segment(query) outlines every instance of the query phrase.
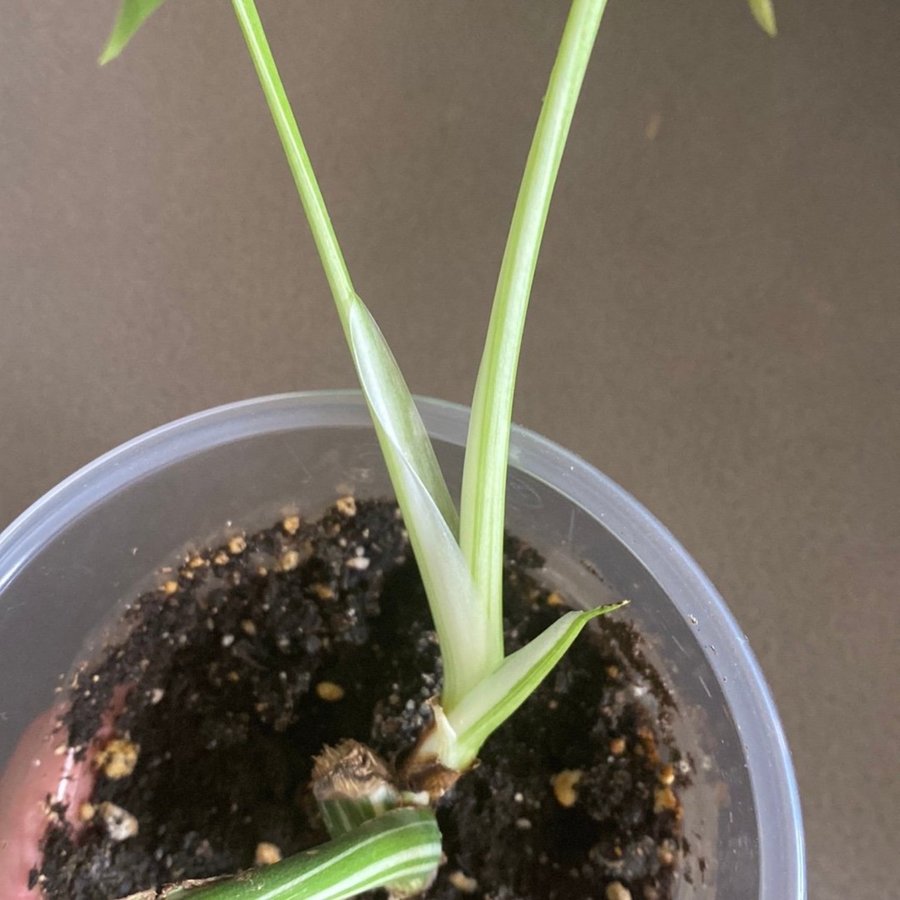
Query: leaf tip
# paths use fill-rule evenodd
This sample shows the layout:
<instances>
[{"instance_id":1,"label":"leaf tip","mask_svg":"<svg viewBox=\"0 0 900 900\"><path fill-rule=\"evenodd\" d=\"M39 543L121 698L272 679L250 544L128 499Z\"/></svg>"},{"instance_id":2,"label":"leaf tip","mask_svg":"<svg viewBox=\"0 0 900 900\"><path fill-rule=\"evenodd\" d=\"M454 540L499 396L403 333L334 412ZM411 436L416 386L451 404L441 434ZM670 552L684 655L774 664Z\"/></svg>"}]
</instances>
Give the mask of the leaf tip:
<instances>
[{"instance_id":1,"label":"leaf tip","mask_svg":"<svg viewBox=\"0 0 900 900\"><path fill-rule=\"evenodd\" d=\"M112 41L110 41L103 50L98 58L97 62L99 66L104 66L111 61L116 58L121 54L122 46L114 46Z\"/></svg>"},{"instance_id":2,"label":"leaf tip","mask_svg":"<svg viewBox=\"0 0 900 900\"><path fill-rule=\"evenodd\" d=\"M759 25L766 34L773 38L777 36L778 32L776 19L772 0L749 0L750 9L755 19Z\"/></svg>"},{"instance_id":3,"label":"leaf tip","mask_svg":"<svg viewBox=\"0 0 900 900\"><path fill-rule=\"evenodd\" d=\"M98 59L98 65L103 66L118 57L146 19L162 4L165 0L123 0L110 35L105 46Z\"/></svg>"},{"instance_id":4,"label":"leaf tip","mask_svg":"<svg viewBox=\"0 0 900 900\"><path fill-rule=\"evenodd\" d=\"M627 599L622 600L611 604L603 605L587 611L586 615L590 619L596 618L600 616L608 614L618 610L630 604L631 601Z\"/></svg>"}]
</instances>

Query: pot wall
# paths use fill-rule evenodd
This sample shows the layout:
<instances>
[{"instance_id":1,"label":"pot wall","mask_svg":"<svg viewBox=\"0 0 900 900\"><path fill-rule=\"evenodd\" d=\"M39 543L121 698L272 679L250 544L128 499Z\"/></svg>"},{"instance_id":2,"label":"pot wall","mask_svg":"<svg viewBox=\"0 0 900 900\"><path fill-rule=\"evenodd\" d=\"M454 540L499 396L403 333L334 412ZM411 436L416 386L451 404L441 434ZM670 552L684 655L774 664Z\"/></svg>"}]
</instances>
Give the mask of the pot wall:
<instances>
[{"instance_id":1,"label":"pot wall","mask_svg":"<svg viewBox=\"0 0 900 900\"><path fill-rule=\"evenodd\" d=\"M29 722L49 705L60 676L83 649L87 636L107 628L117 605L153 585L154 572L180 552L234 530L259 528L292 509L311 516L349 489L364 497L390 494L390 486L364 404L354 391L265 398L202 413L140 437L74 475L25 513L0 539L0 769ZM532 543L547 558L547 578L570 598L588 606L624 596L633 601L626 613L646 637L648 656L665 675L680 707L675 727L679 744L695 760L694 785L685 799L685 830L694 854L694 884L682 882L677 897L788 900L805 896L800 812L789 757L775 710L747 643L715 591L671 535L627 494L587 464L532 433L517 429L512 443L508 504L508 529ZM432 400L420 403L453 490L458 488L468 411ZM702 878L696 860L707 862Z\"/></svg>"}]
</instances>

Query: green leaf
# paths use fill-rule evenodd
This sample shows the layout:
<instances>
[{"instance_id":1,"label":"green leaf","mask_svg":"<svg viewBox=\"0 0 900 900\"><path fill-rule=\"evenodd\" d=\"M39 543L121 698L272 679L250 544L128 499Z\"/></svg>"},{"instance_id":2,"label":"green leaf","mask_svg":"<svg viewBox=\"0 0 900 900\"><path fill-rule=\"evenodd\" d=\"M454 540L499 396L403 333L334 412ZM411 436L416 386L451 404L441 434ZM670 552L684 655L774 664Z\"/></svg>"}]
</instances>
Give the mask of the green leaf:
<instances>
[{"instance_id":1,"label":"green leaf","mask_svg":"<svg viewBox=\"0 0 900 900\"><path fill-rule=\"evenodd\" d=\"M418 758L433 756L444 766L455 771L463 771L472 764L485 740L512 715L534 691L559 661L588 622L592 619L623 607L625 601L582 612L572 611L563 616L527 645L506 658L502 666L472 691L452 711L435 706L435 726L416 751Z\"/></svg>"},{"instance_id":2,"label":"green leaf","mask_svg":"<svg viewBox=\"0 0 900 900\"><path fill-rule=\"evenodd\" d=\"M760 26L769 36L774 37L777 35L777 26L773 4L772 0L749 0L749 5L752 13L757 22Z\"/></svg>"},{"instance_id":3,"label":"green leaf","mask_svg":"<svg viewBox=\"0 0 900 900\"><path fill-rule=\"evenodd\" d=\"M147 18L162 4L165 0L123 0L111 34L105 47L99 59L99 64L104 65L119 55Z\"/></svg>"},{"instance_id":4,"label":"green leaf","mask_svg":"<svg viewBox=\"0 0 900 900\"><path fill-rule=\"evenodd\" d=\"M574 0L568 17L525 168L496 288L488 333L473 398L464 469L460 521L460 543L471 570L478 593L488 605L487 620L494 654L502 659L502 578L506 477L515 380L529 297L551 198L578 96L607 0Z\"/></svg>"},{"instance_id":5,"label":"green leaf","mask_svg":"<svg viewBox=\"0 0 900 900\"><path fill-rule=\"evenodd\" d=\"M434 877L441 860L441 838L434 813L429 809L404 808L391 811L362 825L341 837L275 864L246 872L208 886L178 890L163 895L169 900L263 900L342 900L379 887L387 887L401 894L425 889Z\"/></svg>"},{"instance_id":6,"label":"green leaf","mask_svg":"<svg viewBox=\"0 0 900 900\"><path fill-rule=\"evenodd\" d=\"M428 471L423 459L414 455L417 446L431 447L423 430L424 445L419 445L410 438L422 424L405 402L408 392L389 348L375 322L363 304L358 300L350 305L348 320L348 339L353 357L421 574L439 638L444 670L443 702L450 709L481 680L490 674L501 661L491 657L487 640L489 634L484 621L484 605L477 596L470 572L451 528L423 474Z\"/></svg>"}]
</instances>

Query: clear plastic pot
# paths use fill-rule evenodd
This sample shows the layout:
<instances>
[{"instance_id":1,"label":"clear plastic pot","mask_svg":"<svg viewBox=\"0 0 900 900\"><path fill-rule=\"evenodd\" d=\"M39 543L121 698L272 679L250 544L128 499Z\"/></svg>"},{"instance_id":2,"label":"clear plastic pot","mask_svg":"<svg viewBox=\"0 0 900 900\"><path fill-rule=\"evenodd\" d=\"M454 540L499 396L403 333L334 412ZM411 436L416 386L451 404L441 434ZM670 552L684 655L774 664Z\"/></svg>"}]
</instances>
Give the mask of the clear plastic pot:
<instances>
[{"instance_id":1,"label":"clear plastic pot","mask_svg":"<svg viewBox=\"0 0 900 900\"><path fill-rule=\"evenodd\" d=\"M157 569L191 546L202 546L232 529L265 527L288 509L316 515L341 491L353 489L361 496L386 496L390 487L365 406L356 392L327 392L262 398L202 412L141 436L85 467L38 501L0 536L0 772L28 723L49 706L59 678L120 603L155 583ZM806 897L801 812L788 749L771 697L745 637L711 584L664 527L623 490L582 460L532 432L516 428L512 439L508 508L509 530L532 543L547 558L547 579L587 605L624 595L633 601L625 612L645 637L649 656L663 674L678 701L677 739L695 762L694 784L685 796L685 830L694 858L692 883L680 881L677 897L729 900L802 900ZM468 412L462 407L421 399L421 410L453 490L458 488Z\"/></svg>"}]
</instances>

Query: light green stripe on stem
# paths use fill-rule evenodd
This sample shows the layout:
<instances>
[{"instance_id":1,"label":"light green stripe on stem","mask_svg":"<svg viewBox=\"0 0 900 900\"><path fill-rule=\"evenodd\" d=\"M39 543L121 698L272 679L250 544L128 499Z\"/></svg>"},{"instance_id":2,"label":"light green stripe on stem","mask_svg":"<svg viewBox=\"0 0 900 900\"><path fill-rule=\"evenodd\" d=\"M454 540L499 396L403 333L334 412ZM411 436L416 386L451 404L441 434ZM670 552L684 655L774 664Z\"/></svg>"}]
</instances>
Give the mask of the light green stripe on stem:
<instances>
[{"instance_id":1,"label":"light green stripe on stem","mask_svg":"<svg viewBox=\"0 0 900 900\"><path fill-rule=\"evenodd\" d=\"M502 615L502 571L506 476L512 407L518 359L528 301L553 188L583 78L607 0L573 0L527 162L512 221L494 299L488 334L474 394L465 462L460 523L460 543L471 569L477 591L489 606L487 618L493 642L492 659L497 666L503 658Z\"/></svg>"}]
</instances>

